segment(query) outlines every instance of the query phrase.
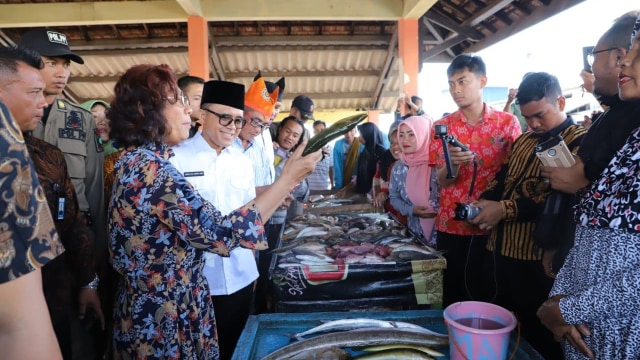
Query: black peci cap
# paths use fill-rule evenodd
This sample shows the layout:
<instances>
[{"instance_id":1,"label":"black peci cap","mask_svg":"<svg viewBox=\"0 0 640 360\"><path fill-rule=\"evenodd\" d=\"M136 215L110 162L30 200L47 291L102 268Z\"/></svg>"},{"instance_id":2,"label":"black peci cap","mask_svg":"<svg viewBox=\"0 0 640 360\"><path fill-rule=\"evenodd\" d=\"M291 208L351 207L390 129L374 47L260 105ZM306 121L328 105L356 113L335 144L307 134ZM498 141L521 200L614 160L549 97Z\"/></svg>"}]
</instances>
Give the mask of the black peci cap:
<instances>
[{"instance_id":1,"label":"black peci cap","mask_svg":"<svg viewBox=\"0 0 640 360\"><path fill-rule=\"evenodd\" d=\"M218 80L210 80L205 83L202 94L201 105L208 104L219 104L229 106L237 109L244 110L245 90L245 86L242 84Z\"/></svg>"}]
</instances>

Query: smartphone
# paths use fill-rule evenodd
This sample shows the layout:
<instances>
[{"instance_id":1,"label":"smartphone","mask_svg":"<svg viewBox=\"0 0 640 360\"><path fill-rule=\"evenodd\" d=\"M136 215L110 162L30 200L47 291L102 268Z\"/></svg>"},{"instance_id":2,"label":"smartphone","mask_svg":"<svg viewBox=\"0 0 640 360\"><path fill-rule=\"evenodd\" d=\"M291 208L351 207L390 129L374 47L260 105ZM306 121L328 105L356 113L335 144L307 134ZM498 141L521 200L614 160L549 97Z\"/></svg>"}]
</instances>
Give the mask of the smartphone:
<instances>
[{"instance_id":1,"label":"smartphone","mask_svg":"<svg viewBox=\"0 0 640 360\"><path fill-rule=\"evenodd\" d=\"M560 135L557 135L542 143L536 146L535 151L536 155L540 160L544 166L557 167L571 167L575 162L573 155Z\"/></svg>"},{"instance_id":2,"label":"smartphone","mask_svg":"<svg viewBox=\"0 0 640 360\"><path fill-rule=\"evenodd\" d=\"M587 47L583 47L583 66L584 70L590 73L592 73L591 65L589 63L588 58L592 52L594 48L594 46L585 46Z\"/></svg>"}]
</instances>

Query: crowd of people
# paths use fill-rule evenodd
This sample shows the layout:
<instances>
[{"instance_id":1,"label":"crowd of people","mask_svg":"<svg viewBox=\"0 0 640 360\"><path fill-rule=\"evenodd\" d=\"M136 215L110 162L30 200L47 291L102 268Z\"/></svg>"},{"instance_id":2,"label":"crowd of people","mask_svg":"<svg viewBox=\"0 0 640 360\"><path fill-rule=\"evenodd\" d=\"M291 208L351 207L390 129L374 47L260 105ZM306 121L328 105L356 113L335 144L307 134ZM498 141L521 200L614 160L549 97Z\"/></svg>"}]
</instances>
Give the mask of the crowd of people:
<instances>
[{"instance_id":1,"label":"crowd of people","mask_svg":"<svg viewBox=\"0 0 640 360\"><path fill-rule=\"evenodd\" d=\"M284 222L313 191L370 194L373 204L395 214L422 243L442 251L447 261L443 286L443 307L464 300L481 300L502 306L518 315L523 337L547 359L636 359L640 357L638 256L640 149L640 14L636 11L621 16L598 40L590 57L593 77L589 88L606 109L586 127L565 113L565 99L556 76L542 72L529 72L511 92L504 112L492 108L481 97L488 80L485 62L474 54L457 55L447 69L449 91L458 109L436 121L424 112L421 98L406 95L399 99L396 120L386 134L370 121L360 125L334 144L303 157L309 120L316 135L328 126L314 117L315 103L306 95L295 96L288 116L276 124L286 80L266 81L259 72L249 87L236 83L188 76L178 79L168 65L134 65L117 81L112 102L96 99L77 105L61 96L70 75L69 62L84 63L55 30L35 30L25 33L17 46L0 48L0 193L0 250L0 342L4 359L30 359L46 354L52 359L117 358L158 358L230 359L249 315L271 310L268 281L269 252L281 235ZM559 138L575 158L571 167L548 167L538 160L537 146Z\"/></svg>"}]
</instances>

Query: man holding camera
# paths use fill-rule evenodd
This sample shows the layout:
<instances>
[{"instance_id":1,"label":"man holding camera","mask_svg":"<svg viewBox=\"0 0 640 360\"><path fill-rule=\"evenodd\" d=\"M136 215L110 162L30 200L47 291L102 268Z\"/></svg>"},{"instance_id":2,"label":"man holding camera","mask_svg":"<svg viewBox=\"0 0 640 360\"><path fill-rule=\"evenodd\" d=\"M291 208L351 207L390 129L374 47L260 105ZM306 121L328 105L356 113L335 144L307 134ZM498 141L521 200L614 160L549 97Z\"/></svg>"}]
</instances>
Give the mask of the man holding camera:
<instances>
[{"instance_id":1,"label":"man holding camera","mask_svg":"<svg viewBox=\"0 0 640 360\"><path fill-rule=\"evenodd\" d=\"M447 261L447 268L444 273L443 294L443 307L458 301L468 300L478 296L482 280L481 276L482 260L486 245L488 231L466 221L455 221L456 202L466 204L479 197L501 167L515 140L521 133L520 125L514 115L495 110L483 102L482 92L487 81L485 64L480 57L468 54L461 54L454 59L447 70L450 95L458 106L459 110L434 123L445 126L439 129L447 129L448 134L455 138L468 149L464 150L457 145L446 145L452 169L451 175L447 170L442 141L432 140L430 147L430 163L436 168L440 189L440 208L436 217L437 243L438 250L442 250Z\"/></svg>"},{"instance_id":2,"label":"man holding camera","mask_svg":"<svg viewBox=\"0 0 640 360\"><path fill-rule=\"evenodd\" d=\"M491 229L486 253L484 280L487 297L497 304L515 312L522 324L522 336L547 359L561 359L560 345L554 341L552 333L546 330L536 317L537 308L545 300L554 282L540 265L545 251L540 240L534 241L542 230L546 237L562 236L562 231L548 231L550 223L571 223L571 206L560 206L560 198L554 203L560 209L542 223L540 217L545 209L545 202L553 194L550 185L541 175L542 163L537 157L541 155L551 163L571 162L587 129L575 124L572 118L564 113L565 99L556 76L541 72L527 75L520 84L516 100L531 131L524 134L515 141L511 154L487 189L473 206L480 208L478 215L469 221L483 229ZM563 154L561 139L567 145L568 151ZM551 141L553 146L547 147L545 141Z\"/></svg>"}]
</instances>

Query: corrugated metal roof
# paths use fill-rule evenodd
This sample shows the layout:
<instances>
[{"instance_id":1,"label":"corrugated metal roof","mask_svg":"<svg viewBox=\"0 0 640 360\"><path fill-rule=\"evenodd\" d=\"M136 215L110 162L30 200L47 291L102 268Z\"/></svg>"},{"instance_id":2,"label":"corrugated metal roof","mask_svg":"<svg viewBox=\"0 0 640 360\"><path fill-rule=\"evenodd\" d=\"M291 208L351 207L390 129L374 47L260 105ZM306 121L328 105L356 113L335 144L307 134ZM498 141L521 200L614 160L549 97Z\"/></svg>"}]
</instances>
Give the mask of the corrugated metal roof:
<instances>
[{"instance_id":1,"label":"corrugated metal roof","mask_svg":"<svg viewBox=\"0 0 640 360\"><path fill-rule=\"evenodd\" d=\"M397 55L397 21L264 21L221 21L208 23L210 35L211 79L220 77L249 85L255 73L260 69L267 80L276 81L281 75L286 77L286 90L283 110L287 111L291 99L298 94L306 94L313 98L318 110L351 109L375 109L383 111L392 111L403 86L403 77ZM132 65L144 63L169 64L179 76L189 72L186 16L183 22L162 22L122 23L107 25L99 22L78 26L63 26L56 28L68 35L71 47L85 59L85 65L72 64L70 81L66 92L77 101L96 98L110 99L115 81ZM420 35L421 61L448 61L459 53L478 50L584 0L507 0L501 1L479 0L448 0L435 2L419 21ZM22 34L31 29L26 27L0 28L0 44L6 45L17 42ZM4 0L2 4L37 4L69 3L65 0ZM80 5L92 4L99 8L102 4L88 0L73 0ZM151 5L164 4L165 10L176 4L151 0ZM371 5L387 7L395 4L386 2ZM250 1L237 6L257 6ZM318 1L317 7L323 7L324 2Z\"/></svg>"}]
</instances>

